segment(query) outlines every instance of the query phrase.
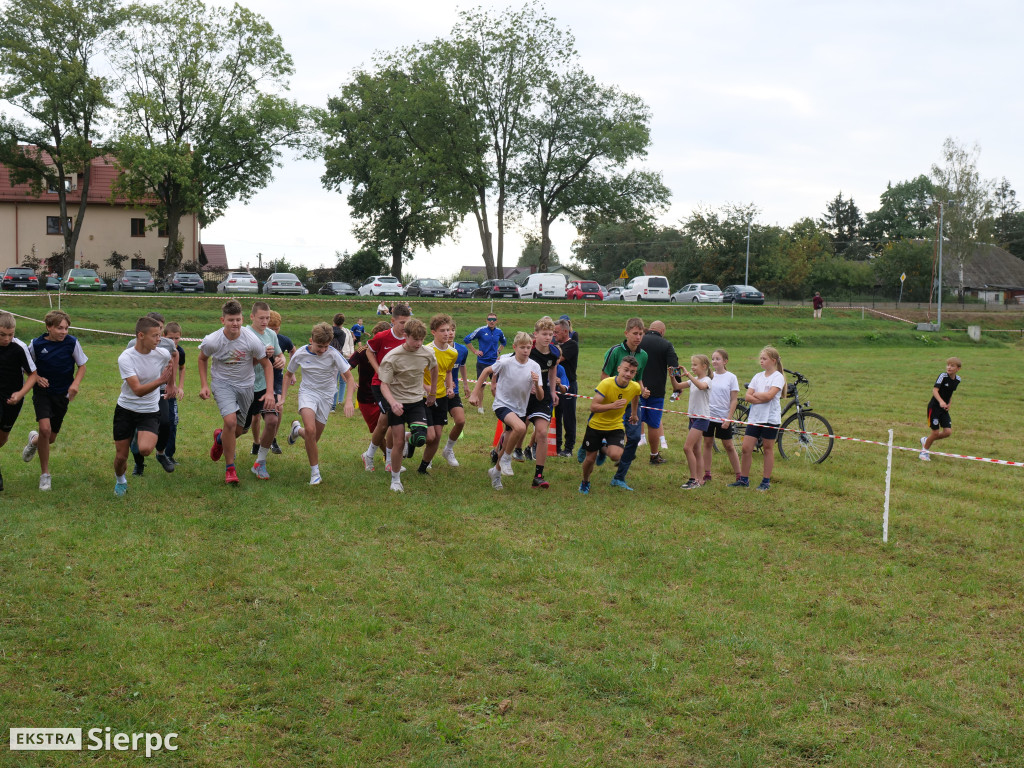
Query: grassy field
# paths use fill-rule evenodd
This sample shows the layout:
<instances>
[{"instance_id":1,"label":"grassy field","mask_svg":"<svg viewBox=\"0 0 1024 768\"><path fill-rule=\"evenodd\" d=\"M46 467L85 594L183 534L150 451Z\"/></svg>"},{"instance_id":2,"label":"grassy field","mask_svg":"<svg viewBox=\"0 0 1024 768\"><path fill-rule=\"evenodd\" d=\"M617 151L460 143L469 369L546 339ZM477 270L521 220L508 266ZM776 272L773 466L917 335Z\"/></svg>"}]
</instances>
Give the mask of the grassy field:
<instances>
[{"instance_id":1,"label":"grassy field","mask_svg":"<svg viewBox=\"0 0 1024 768\"><path fill-rule=\"evenodd\" d=\"M724 456L710 486L684 495L683 419L667 416L668 465L650 466L642 451L630 474L634 495L609 488L610 466L596 470L591 496L580 497L576 461L548 459L549 491L530 491L526 464L496 493L485 475L494 420L473 412L457 453L463 466L408 478L404 495L389 494L385 472L365 473L356 455L368 442L363 421L333 415L321 446L324 484L309 488L306 457L298 445L271 459L269 484L245 471L240 488L227 488L207 453L217 411L199 400L193 353L179 430L179 469L168 476L152 461L124 500L113 497L110 421L118 383L115 360L125 340L84 332L89 371L52 457L53 492L37 492L38 468L18 456L33 417L28 404L0 457L6 487L0 497L0 726L110 728L116 732L179 732L176 752L118 755L119 764L213 766L891 766L1022 765L1021 573L1024 569L1023 469L898 451L893 458L890 542L880 541L887 451L882 447L841 441L823 465L778 460L770 494L727 488ZM594 306L532 304L496 305L505 332L529 328L541 311L570 312L582 337L581 392L596 382L603 349L618 340L629 314L664 320L681 355L726 346L741 382L758 371L755 355L766 342L779 345L785 365L811 378L810 401L845 436L917 446L932 381L952 353L964 359L963 382L953 401L954 437L935 447L957 453L1024 461L1016 416L1024 347L1014 334L986 334L975 344L961 331L922 335L911 325L848 309L814 323L809 311L774 308ZM218 327L218 300L212 298L75 296L68 304L75 325L107 331L129 331L137 315L158 308L196 337ZM298 301L274 301L296 343L337 308L370 324L374 304ZM0 766L76 766L103 753L15 752L2 749ZM46 297L3 297L0 306L28 317L43 317ZM454 304L462 333L481 323L486 304ZM38 325L19 319L19 339L39 334ZM1001 328L1023 328L1022 318L1000 315ZM453 305L415 304L417 317Z\"/></svg>"}]
</instances>

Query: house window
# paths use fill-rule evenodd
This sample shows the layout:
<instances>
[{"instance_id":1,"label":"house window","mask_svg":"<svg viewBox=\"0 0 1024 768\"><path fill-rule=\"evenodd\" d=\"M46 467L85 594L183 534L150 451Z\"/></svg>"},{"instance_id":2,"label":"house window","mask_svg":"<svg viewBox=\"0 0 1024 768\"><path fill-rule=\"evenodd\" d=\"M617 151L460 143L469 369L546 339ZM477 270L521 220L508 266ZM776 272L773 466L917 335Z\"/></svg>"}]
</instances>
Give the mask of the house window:
<instances>
[{"instance_id":1,"label":"house window","mask_svg":"<svg viewBox=\"0 0 1024 768\"><path fill-rule=\"evenodd\" d=\"M131 218L131 237L144 237L146 226L145 227L146 220L143 218Z\"/></svg>"},{"instance_id":2,"label":"house window","mask_svg":"<svg viewBox=\"0 0 1024 768\"><path fill-rule=\"evenodd\" d=\"M158 226L158 238L168 238L168 230L166 224L162 224Z\"/></svg>"},{"instance_id":3,"label":"house window","mask_svg":"<svg viewBox=\"0 0 1024 768\"><path fill-rule=\"evenodd\" d=\"M60 183L58 179L49 183L47 190L49 194L57 194ZM70 191L75 188L72 179L66 177L63 182L64 191Z\"/></svg>"},{"instance_id":4,"label":"house window","mask_svg":"<svg viewBox=\"0 0 1024 768\"><path fill-rule=\"evenodd\" d=\"M60 216L46 216L46 233L49 235L60 235L63 231L60 225ZM70 231L72 228L72 221L71 217L67 217L66 222L67 229Z\"/></svg>"}]
</instances>

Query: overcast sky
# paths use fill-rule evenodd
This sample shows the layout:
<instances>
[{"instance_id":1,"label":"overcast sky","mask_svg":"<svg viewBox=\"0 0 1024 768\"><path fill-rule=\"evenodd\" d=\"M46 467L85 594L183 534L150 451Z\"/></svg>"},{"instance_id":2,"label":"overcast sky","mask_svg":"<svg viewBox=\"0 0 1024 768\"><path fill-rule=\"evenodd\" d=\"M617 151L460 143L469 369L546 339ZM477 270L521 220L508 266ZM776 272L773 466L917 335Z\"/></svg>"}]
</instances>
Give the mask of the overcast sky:
<instances>
[{"instance_id":1,"label":"overcast sky","mask_svg":"<svg viewBox=\"0 0 1024 768\"><path fill-rule=\"evenodd\" d=\"M601 81L640 95L652 109L652 146L644 167L662 173L673 199L661 222L675 225L699 205L716 208L726 203L755 203L761 211L759 222L787 226L803 216L819 217L837 192L853 197L863 213L877 208L886 184L914 178L939 161L946 136L981 147L979 169L986 178L1006 177L1024 197L1024 165L1019 37L1024 13L1020 2L911 2L907 0L844 2L693 2L637 0L548 0L545 10L574 34L584 69ZM296 66L291 95L305 103L323 106L357 68L370 66L374 54L449 34L460 10L475 5L445 1L249 0L242 4L263 15L280 35ZM256 253L312 267L334 265L336 251L356 250L344 195L322 189L322 164L286 156L272 183L247 205L237 203L201 234L204 242L226 244L230 265L256 265ZM448 278L464 264L483 264L474 225L468 222L458 240L417 254L405 269L408 275ZM522 247L522 232L538 229L534 221L524 221L507 237L505 264L515 264ZM569 261L576 230L565 223L553 231L554 244L563 261ZM501 8L508 4L484 2L483 7Z\"/></svg>"}]
</instances>

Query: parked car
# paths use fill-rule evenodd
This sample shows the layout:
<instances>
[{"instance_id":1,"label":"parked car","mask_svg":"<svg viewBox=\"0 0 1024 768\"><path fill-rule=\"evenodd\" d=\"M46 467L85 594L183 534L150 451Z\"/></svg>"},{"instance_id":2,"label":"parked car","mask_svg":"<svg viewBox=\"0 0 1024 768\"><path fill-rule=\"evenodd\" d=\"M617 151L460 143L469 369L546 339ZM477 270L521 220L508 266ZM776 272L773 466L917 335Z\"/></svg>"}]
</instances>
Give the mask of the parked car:
<instances>
[{"instance_id":1,"label":"parked car","mask_svg":"<svg viewBox=\"0 0 1024 768\"><path fill-rule=\"evenodd\" d=\"M50 291L60 291L62 287L62 279L57 275L50 275L45 278L45 290Z\"/></svg>"},{"instance_id":2,"label":"parked car","mask_svg":"<svg viewBox=\"0 0 1024 768\"><path fill-rule=\"evenodd\" d=\"M723 290L723 302L760 305L764 303L765 299L764 294L752 286L746 285L728 285Z\"/></svg>"},{"instance_id":3,"label":"parked car","mask_svg":"<svg viewBox=\"0 0 1024 768\"><path fill-rule=\"evenodd\" d=\"M176 272L165 278L163 286L163 290L169 292L179 291L184 292L204 292L205 288L204 282L202 278L199 274L192 272Z\"/></svg>"},{"instance_id":4,"label":"parked car","mask_svg":"<svg viewBox=\"0 0 1024 768\"><path fill-rule=\"evenodd\" d=\"M569 283L566 292L566 298L573 300L588 299L601 301L605 298L603 289L596 281L574 281Z\"/></svg>"},{"instance_id":5,"label":"parked car","mask_svg":"<svg viewBox=\"0 0 1024 768\"><path fill-rule=\"evenodd\" d=\"M495 279L493 280L485 280L473 293L473 298L519 298L520 295L518 287L514 281L505 279Z\"/></svg>"},{"instance_id":6,"label":"parked car","mask_svg":"<svg viewBox=\"0 0 1024 768\"><path fill-rule=\"evenodd\" d=\"M217 292L222 293L250 293L254 294L258 292L259 286L257 281L254 276L246 272L229 272L225 278L217 285Z\"/></svg>"},{"instance_id":7,"label":"parked car","mask_svg":"<svg viewBox=\"0 0 1024 768\"><path fill-rule=\"evenodd\" d=\"M472 297L475 290L479 287L479 283L475 281L461 281L453 283L449 288L447 296L454 298L467 298Z\"/></svg>"},{"instance_id":8,"label":"parked car","mask_svg":"<svg viewBox=\"0 0 1024 768\"><path fill-rule=\"evenodd\" d=\"M519 284L519 293L521 298L549 298L562 299L566 298L566 290L567 280L565 275L560 273L534 273L524 276Z\"/></svg>"},{"instance_id":9,"label":"parked car","mask_svg":"<svg viewBox=\"0 0 1024 768\"><path fill-rule=\"evenodd\" d=\"M31 290L38 290L40 286L39 280L33 269L26 267L11 266L5 271L2 278L2 290L20 289Z\"/></svg>"},{"instance_id":10,"label":"parked car","mask_svg":"<svg viewBox=\"0 0 1024 768\"><path fill-rule=\"evenodd\" d=\"M680 289L670 297L670 301L674 303L682 302L701 303L722 303L723 299L723 294L720 288L716 284L691 283Z\"/></svg>"},{"instance_id":11,"label":"parked car","mask_svg":"<svg viewBox=\"0 0 1024 768\"><path fill-rule=\"evenodd\" d=\"M69 270L66 274L64 279L65 291L72 291L85 290L88 291L104 291L108 289L106 283L95 270L91 269L74 268Z\"/></svg>"},{"instance_id":12,"label":"parked car","mask_svg":"<svg viewBox=\"0 0 1024 768\"><path fill-rule=\"evenodd\" d=\"M447 295L447 289L441 281L434 279L415 279L406 286L405 296L420 296L443 297Z\"/></svg>"},{"instance_id":13,"label":"parked car","mask_svg":"<svg viewBox=\"0 0 1024 768\"><path fill-rule=\"evenodd\" d=\"M157 292L157 285L151 272L147 270L127 270L114 282L114 290Z\"/></svg>"},{"instance_id":14,"label":"parked car","mask_svg":"<svg viewBox=\"0 0 1024 768\"><path fill-rule=\"evenodd\" d=\"M262 288L263 294L286 294L303 295L303 285L297 276L291 273L273 273L266 280Z\"/></svg>"},{"instance_id":15,"label":"parked car","mask_svg":"<svg viewBox=\"0 0 1024 768\"><path fill-rule=\"evenodd\" d=\"M627 284L621 295L622 301L668 301L670 297L669 282L667 278L663 276L642 275L634 278Z\"/></svg>"},{"instance_id":16,"label":"parked car","mask_svg":"<svg viewBox=\"0 0 1024 768\"><path fill-rule=\"evenodd\" d=\"M359 295L381 296L385 295L400 296L404 295L403 288L398 278L388 275L375 275L367 278L363 283L358 290Z\"/></svg>"},{"instance_id":17,"label":"parked car","mask_svg":"<svg viewBox=\"0 0 1024 768\"><path fill-rule=\"evenodd\" d=\"M354 296L358 294L357 290L350 284L346 282L337 281L333 281L324 284L317 292L321 295L350 295Z\"/></svg>"},{"instance_id":18,"label":"parked car","mask_svg":"<svg viewBox=\"0 0 1024 768\"><path fill-rule=\"evenodd\" d=\"M618 301L622 300L622 293L624 289L622 286L610 286L605 288L605 292L604 301Z\"/></svg>"}]
</instances>

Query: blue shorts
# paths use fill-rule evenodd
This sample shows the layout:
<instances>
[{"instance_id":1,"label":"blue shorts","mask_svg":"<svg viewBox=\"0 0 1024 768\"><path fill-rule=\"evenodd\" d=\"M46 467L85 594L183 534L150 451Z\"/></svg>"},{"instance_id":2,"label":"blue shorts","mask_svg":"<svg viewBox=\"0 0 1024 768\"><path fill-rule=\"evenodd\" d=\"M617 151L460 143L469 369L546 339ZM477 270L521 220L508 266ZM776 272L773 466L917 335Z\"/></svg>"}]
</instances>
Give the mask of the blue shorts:
<instances>
[{"instance_id":1,"label":"blue shorts","mask_svg":"<svg viewBox=\"0 0 1024 768\"><path fill-rule=\"evenodd\" d=\"M507 426L505 419L508 415L514 414L521 420L525 421L525 414L517 414L512 409L505 407L499 407L494 410L494 413L497 419Z\"/></svg>"},{"instance_id":2,"label":"blue shorts","mask_svg":"<svg viewBox=\"0 0 1024 768\"><path fill-rule=\"evenodd\" d=\"M710 420L707 418L691 418L689 421L689 430L697 429L703 433L710 427Z\"/></svg>"},{"instance_id":3,"label":"blue shorts","mask_svg":"<svg viewBox=\"0 0 1024 768\"><path fill-rule=\"evenodd\" d=\"M658 398L645 398L641 397L639 401L640 409L640 423L645 424L649 427L655 429L659 428L662 422L664 402L664 397Z\"/></svg>"},{"instance_id":4,"label":"blue shorts","mask_svg":"<svg viewBox=\"0 0 1024 768\"><path fill-rule=\"evenodd\" d=\"M758 438L769 441L774 441L778 437L779 425L748 425L746 428L745 436L749 437Z\"/></svg>"}]
</instances>

